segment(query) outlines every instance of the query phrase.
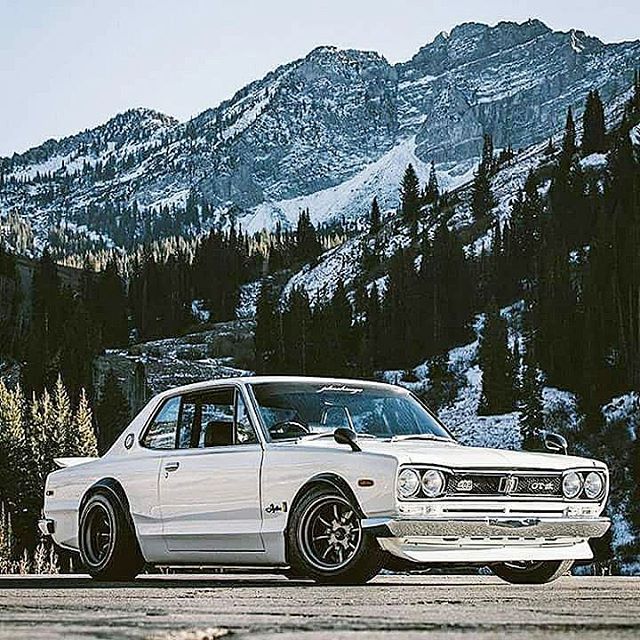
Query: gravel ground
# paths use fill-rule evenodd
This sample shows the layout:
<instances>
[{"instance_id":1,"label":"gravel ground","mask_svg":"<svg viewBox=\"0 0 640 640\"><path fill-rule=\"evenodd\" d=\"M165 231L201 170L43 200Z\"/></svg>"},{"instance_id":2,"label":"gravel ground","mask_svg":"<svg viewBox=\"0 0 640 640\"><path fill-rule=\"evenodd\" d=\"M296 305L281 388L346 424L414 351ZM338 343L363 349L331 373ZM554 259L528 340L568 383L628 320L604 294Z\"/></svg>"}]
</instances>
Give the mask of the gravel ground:
<instances>
[{"instance_id":1,"label":"gravel ground","mask_svg":"<svg viewBox=\"0 0 640 640\"><path fill-rule=\"evenodd\" d=\"M181 576L146 576L114 587L77 576L53 577L0 577L0 639L105 639L204 640L217 637L286 638L302 638L306 640L368 638L488 638L525 637L533 640L550 636L565 638L640 638L640 578L610 578L567 577L547 586L512 586L492 577L442 576L380 576L368 585L359 587L321 587L276 576L185 575Z\"/></svg>"}]
</instances>

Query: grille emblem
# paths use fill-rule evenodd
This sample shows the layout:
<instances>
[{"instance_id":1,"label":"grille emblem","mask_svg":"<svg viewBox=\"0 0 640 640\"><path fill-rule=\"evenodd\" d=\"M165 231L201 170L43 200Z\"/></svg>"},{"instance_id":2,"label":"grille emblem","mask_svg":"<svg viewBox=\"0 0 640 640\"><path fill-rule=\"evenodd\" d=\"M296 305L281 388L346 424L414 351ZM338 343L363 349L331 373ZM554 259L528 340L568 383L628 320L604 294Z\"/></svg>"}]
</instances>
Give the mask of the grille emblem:
<instances>
[{"instance_id":1,"label":"grille emblem","mask_svg":"<svg viewBox=\"0 0 640 640\"><path fill-rule=\"evenodd\" d=\"M470 479L461 479L463 480L459 480L456 486L457 490L463 492L468 492L472 490L473 488L473 481Z\"/></svg>"},{"instance_id":2,"label":"grille emblem","mask_svg":"<svg viewBox=\"0 0 640 640\"><path fill-rule=\"evenodd\" d=\"M531 483L531 490L538 492L551 492L554 490L554 486L552 482L535 481Z\"/></svg>"},{"instance_id":3,"label":"grille emblem","mask_svg":"<svg viewBox=\"0 0 640 640\"><path fill-rule=\"evenodd\" d=\"M498 491L508 495L512 493L517 489L518 483L518 478L513 476L505 476L500 478Z\"/></svg>"}]
</instances>

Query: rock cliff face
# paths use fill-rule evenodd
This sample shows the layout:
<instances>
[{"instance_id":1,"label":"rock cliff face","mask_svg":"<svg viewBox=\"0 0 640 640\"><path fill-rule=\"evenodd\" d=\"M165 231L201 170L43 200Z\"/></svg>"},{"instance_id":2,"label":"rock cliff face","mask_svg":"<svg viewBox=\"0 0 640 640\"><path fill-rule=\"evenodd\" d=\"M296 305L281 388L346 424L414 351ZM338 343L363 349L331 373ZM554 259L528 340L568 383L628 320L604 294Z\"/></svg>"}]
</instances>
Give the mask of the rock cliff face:
<instances>
[{"instance_id":1,"label":"rock cliff face","mask_svg":"<svg viewBox=\"0 0 640 640\"><path fill-rule=\"evenodd\" d=\"M543 140L561 126L568 105L580 110L588 89L598 88L606 102L629 86L633 68L640 56L640 42L605 44L580 32L555 32L535 19L522 24L502 23L492 27L475 23L463 24L421 48L411 60L393 66L377 53L321 47L251 83L232 98L184 123L147 109L135 109L117 116L102 126L59 141L51 140L25 153L3 159L0 185L0 232L8 216L17 212L30 228L21 235L34 238L32 249L46 241L53 225L93 243L110 243L113 207L135 207L141 228L163 210L170 212L184 231L194 231L194 219L181 217L191 193L209 204L210 219L198 219L195 228L235 215L250 229L294 222L301 207L309 206L315 222L364 215L367 200L375 192L388 207L397 199L397 185L406 161L413 161L424 174L428 162L436 161L442 182L450 187L468 178L473 162L479 154L483 132L492 133L496 147L524 147Z\"/></svg>"},{"instance_id":2,"label":"rock cliff face","mask_svg":"<svg viewBox=\"0 0 640 640\"><path fill-rule=\"evenodd\" d=\"M415 133L418 141L417 153L421 157L437 160L461 160L477 154L483 131L492 133L496 147L525 147L541 140L559 126L568 106L579 107L589 89L598 87L605 102L627 87L631 61L638 52L638 43L606 44L579 31L554 32L539 21L532 20L522 24L500 23L494 27L472 23L461 25L448 34L441 34L431 43L425 46L408 62L397 66L399 78L398 106L401 132Z\"/></svg>"}]
</instances>

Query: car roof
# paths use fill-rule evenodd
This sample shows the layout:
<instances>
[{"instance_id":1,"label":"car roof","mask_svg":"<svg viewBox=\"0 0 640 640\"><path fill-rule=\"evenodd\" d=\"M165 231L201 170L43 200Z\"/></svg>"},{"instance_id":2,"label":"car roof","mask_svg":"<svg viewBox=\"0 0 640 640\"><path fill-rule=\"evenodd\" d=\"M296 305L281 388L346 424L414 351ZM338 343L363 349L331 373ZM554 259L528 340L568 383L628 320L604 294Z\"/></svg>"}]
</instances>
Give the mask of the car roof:
<instances>
[{"instance_id":1,"label":"car roof","mask_svg":"<svg viewBox=\"0 0 640 640\"><path fill-rule=\"evenodd\" d=\"M241 376L208 380L172 388L161 392L158 396L169 396L196 391L206 390L218 386L223 386L233 384L245 385L278 382L290 383L301 382L315 383L328 385L333 384L354 385L375 387L394 386L387 383L375 381L358 379L323 377L280 375L270 375L268 376Z\"/></svg>"}]
</instances>

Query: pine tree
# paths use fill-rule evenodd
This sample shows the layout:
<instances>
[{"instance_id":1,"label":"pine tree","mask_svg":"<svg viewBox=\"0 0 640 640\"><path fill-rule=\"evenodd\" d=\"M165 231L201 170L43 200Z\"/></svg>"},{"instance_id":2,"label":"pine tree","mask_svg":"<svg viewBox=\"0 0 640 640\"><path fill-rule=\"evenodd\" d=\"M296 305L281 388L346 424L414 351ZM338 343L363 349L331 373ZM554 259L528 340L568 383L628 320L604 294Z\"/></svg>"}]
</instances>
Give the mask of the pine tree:
<instances>
[{"instance_id":1,"label":"pine tree","mask_svg":"<svg viewBox=\"0 0 640 640\"><path fill-rule=\"evenodd\" d=\"M605 118L603 105L597 89L589 92L586 102L585 109L583 115L583 127L582 154L585 156L593 153L606 151L606 141Z\"/></svg>"},{"instance_id":2,"label":"pine tree","mask_svg":"<svg viewBox=\"0 0 640 640\"><path fill-rule=\"evenodd\" d=\"M549 193L549 202L556 233L560 242L564 242L570 249L582 245L588 240L591 220L583 214L587 208L584 202L585 187L584 174L578 162L576 142L576 132L571 108L569 106L565 127L561 152L557 164L554 168Z\"/></svg>"},{"instance_id":3,"label":"pine tree","mask_svg":"<svg viewBox=\"0 0 640 640\"><path fill-rule=\"evenodd\" d=\"M53 391L51 409L51 425L55 430L55 440L60 442L59 447L59 455L66 452L75 450L78 436L74 429L73 420L73 415L70 398L60 376L58 376Z\"/></svg>"},{"instance_id":4,"label":"pine tree","mask_svg":"<svg viewBox=\"0 0 640 640\"><path fill-rule=\"evenodd\" d=\"M375 196L372 201L371 206L369 221L369 233L373 235L377 234L380 229L381 219L381 215L377 199Z\"/></svg>"},{"instance_id":5,"label":"pine tree","mask_svg":"<svg viewBox=\"0 0 640 640\"><path fill-rule=\"evenodd\" d=\"M492 137L490 134L485 133L483 136L483 147L481 159L481 163L485 168L488 175L492 174L495 167L494 147Z\"/></svg>"},{"instance_id":6,"label":"pine tree","mask_svg":"<svg viewBox=\"0 0 640 640\"><path fill-rule=\"evenodd\" d=\"M429 386L423 398L430 408L436 411L452 405L457 396L459 384L456 376L449 366L448 359L448 353L446 352L436 356L429 361Z\"/></svg>"},{"instance_id":7,"label":"pine tree","mask_svg":"<svg viewBox=\"0 0 640 640\"><path fill-rule=\"evenodd\" d=\"M256 307L255 352L255 370L259 373L276 373L281 370L282 362L280 345L281 341L281 317L277 309L277 297L269 282L264 280L261 285Z\"/></svg>"},{"instance_id":8,"label":"pine tree","mask_svg":"<svg viewBox=\"0 0 640 640\"><path fill-rule=\"evenodd\" d=\"M529 344L525 353L523 373L519 396L520 422L520 428L523 450L533 450L539 447L541 433L544 427L543 414L543 405L542 384L540 378L540 374L537 363L533 355L533 345Z\"/></svg>"},{"instance_id":9,"label":"pine tree","mask_svg":"<svg viewBox=\"0 0 640 640\"><path fill-rule=\"evenodd\" d=\"M81 389L79 401L74 415L72 427L75 435L73 448L69 451L73 455L83 457L97 457L98 453L97 440L93 425L93 418L84 389Z\"/></svg>"},{"instance_id":10,"label":"pine tree","mask_svg":"<svg viewBox=\"0 0 640 640\"><path fill-rule=\"evenodd\" d=\"M361 369L364 374L370 374L378 367L380 362L381 346L383 338L382 333L382 324L380 303L380 299L376 282L374 281L371 286L366 302L365 315L363 331L363 354L361 358Z\"/></svg>"},{"instance_id":11,"label":"pine tree","mask_svg":"<svg viewBox=\"0 0 640 640\"><path fill-rule=\"evenodd\" d=\"M627 117L633 118L636 114L640 113L640 69L635 69L633 79L633 92L632 96L627 105Z\"/></svg>"},{"instance_id":12,"label":"pine tree","mask_svg":"<svg viewBox=\"0 0 640 640\"><path fill-rule=\"evenodd\" d=\"M105 377L101 388L96 406L95 413L98 435L98 449L101 454L105 453L128 424L130 416L130 409L129 404L114 372L111 368Z\"/></svg>"},{"instance_id":13,"label":"pine tree","mask_svg":"<svg viewBox=\"0 0 640 640\"><path fill-rule=\"evenodd\" d=\"M281 317L282 328L281 332L283 349L283 373L290 373L298 375L306 375L313 364L311 356L311 348L314 337L311 330L312 320L310 302L306 291L302 288L295 288L291 292L287 301L286 308Z\"/></svg>"},{"instance_id":14,"label":"pine tree","mask_svg":"<svg viewBox=\"0 0 640 640\"><path fill-rule=\"evenodd\" d=\"M479 413L486 415L509 412L514 409L514 369L512 357L507 340L507 327L506 322L500 314L496 304L492 303L487 312L478 350L479 362L482 372L482 394L479 409Z\"/></svg>"},{"instance_id":15,"label":"pine tree","mask_svg":"<svg viewBox=\"0 0 640 640\"><path fill-rule=\"evenodd\" d=\"M100 326L100 344L111 348L126 345L128 341L128 331L127 304L124 283L118 272L116 262L111 259L103 271L94 278L95 282L91 283L90 290L86 293L87 305L94 321Z\"/></svg>"},{"instance_id":16,"label":"pine tree","mask_svg":"<svg viewBox=\"0 0 640 640\"><path fill-rule=\"evenodd\" d=\"M0 314L0 358L11 359L19 357L19 346L22 342L19 318L22 305L21 294L21 288L15 256L11 253L5 250L0 239L0 293L1 297Z\"/></svg>"},{"instance_id":17,"label":"pine tree","mask_svg":"<svg viewBox=\"0 0 640 640\"><path fill-rule=\"evenodd\" d=\"M419 181L413 165L409 164L406 169L401 184L401 209L405 222L413 227L417 224L420 207L420 194Z\"/></svg>"},{"instance_id":18,"label":"pine tree","mask_svg":"<svg viewBox=\"0 0 640 640\"><path fill-rule=\"evenodd\" d=\"M382 320L383 326L379 360L387 366L396 367L406 365L409 359L415 356L415 343L413 333L417 320L412 313L415 302L417 280L412 256L407 250L401 250L392 257L389 264L388 281L382 305Z\"/></svg>"},{"instance_id":19,"label":"pine tree","mask_svg":"<svg viewBox=\"0 0 640 640\"><path fill-rule=\"evenodd\" d=\"M64 308L61 297L61 287L56 265L53 261L49 252L45 250L35 269L33 277L30 327L25 350L25 365L22 371L22 382L27 390L41 390L46 386L53 384L57 376L55 361L59 354L59 348L62 341L62 331L64 324Z\"/></svg>"},{"instance_id":20,"label":"pine tree","mask_svg":"<svg viewBox=\"0 0 640 640\"><path fill-rule=\"evenodd\" d=\"M310 211L308 209L301 211L299 216L296 231L296 245L295 254L298 259L305 262L312 262L319 256L322 251L322 247L318 239L316 230L311 221L310 216Z\"/></svg>"},{"instance_id":21,"label":"pine tree","mask_svg":"<svg viewBox=\"0 0 640 640\"><path fill-rule=\"evenodd\" d=\"M437 202L439 195L439 187L436 173L434 164L432 161L430 168L429 178L423 194L423 202L426 204L433 204Z\"/></svg>"},{"instance_id":22,"label":"pine tree","mask_svg":"<svg viewBox=\"0 0 640 640\"><path fill-rule=\"evenodd\" d=\"M327 321L322 322L322 334L326 343L323 353L327 367L325 373L337 376L349 374L353 366L353 360L355 356L352 323L352 309L343 284L340 280L327 307L325 317Z\"/></svg>"},{"instance_id":23,"label":"pine tree","mask_svg":"<svg viewBox=\"0 0 640 640\"><path fill-rule=\"evenodd\" d=\"M565 124L565 128L563 136L561 158L561 162L568 164L571 162L577 151L576 138L576 132L572 109L570 105L568 108Z\"/></svg>"},{"instance_id":24,"label":"pine tree","mask_svg":"<svg viewBox=\"0 0 640 640\"><path fill-rule=\"evenodd\" d=\"M491 188L491 182L490 178L494 166L493 149L493 145L491 136L485 134L483 148L482 159L474 175L474 181L472 187L472 197L471 208L474 219L480 220L486 217L496 204Z\"/></svg>"}]
</instances>

